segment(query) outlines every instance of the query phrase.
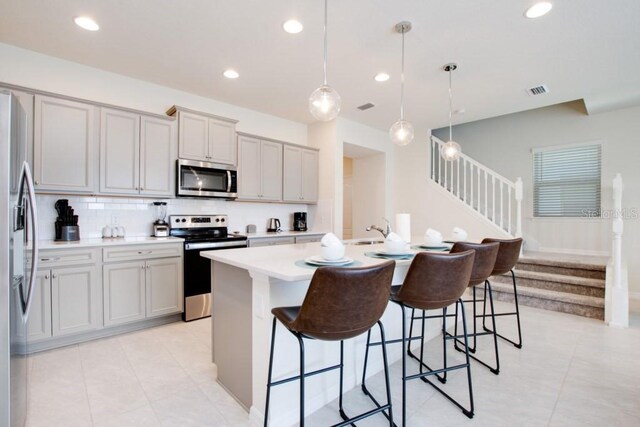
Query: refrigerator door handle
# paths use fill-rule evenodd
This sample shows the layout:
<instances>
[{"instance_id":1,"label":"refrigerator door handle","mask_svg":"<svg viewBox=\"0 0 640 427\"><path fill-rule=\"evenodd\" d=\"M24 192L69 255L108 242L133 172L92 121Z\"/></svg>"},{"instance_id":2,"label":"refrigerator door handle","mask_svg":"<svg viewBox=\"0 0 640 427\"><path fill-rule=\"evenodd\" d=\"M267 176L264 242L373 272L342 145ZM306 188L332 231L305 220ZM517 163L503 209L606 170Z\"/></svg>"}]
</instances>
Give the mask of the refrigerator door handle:
<instances>
[{"instance_id":1,"label":"refrigerator door handle","mask_svg":"<svg viewBox=\"0 0 640 427\"><path fill-rule=\"evenodd\" d=\"M34 186L32 175L28 164L25 160L22 170L20 184L19 200L23 200L24 188L26 182L28 201L28 209L30 217L32 244L32 259L30 273L29 284L23 308L23 316L25 319L28 317L32 302L36 284L37 284L36 277L38 267L39 243L38 221L37 217L36 202ZM29 235L27 231L27 236Z\"/></svg>"}]
</instances>

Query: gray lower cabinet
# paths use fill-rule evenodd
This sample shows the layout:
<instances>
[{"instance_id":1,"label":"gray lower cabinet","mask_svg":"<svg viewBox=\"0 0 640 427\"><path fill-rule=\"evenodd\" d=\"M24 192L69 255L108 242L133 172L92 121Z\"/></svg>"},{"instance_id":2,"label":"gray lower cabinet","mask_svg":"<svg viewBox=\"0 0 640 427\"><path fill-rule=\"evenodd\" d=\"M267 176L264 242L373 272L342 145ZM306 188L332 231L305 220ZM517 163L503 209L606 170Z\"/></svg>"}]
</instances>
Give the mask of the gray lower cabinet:
<instances>
[{"instance_id":1,"label":"gray lower cabinet","mask_svg":"<svg viewBox=\"0 0 640 427\"><path fill-rule=\"evenodd\" d=\"M312 235L296 236L295 239L295 243L307 243L320 242L323 236L322 234L318 234L316 235Z\"/></svg>"},{"instance_id":2,"label":"gray lower cabinet","mask_svg":"<svg viewBox=\"0 0 640 427\"><path fill-rule=\"evenodd\" d=\"M145 262L139 261L137 262L126 262L107 265L103 265L103 276L104 320L105 327L145 319Z\"/></svg>"},{"instance_id":3,"label":"gray lower cabinet","mask_svg":"<svg viewBox=\"0 0 640 427\"><path fill-rule=\"evenodd\" d=\"M32 343L54 337L59 337L102 328L102 292L101 281L98 265L89 265L48 269L39 269L36 276L36 287L30 310L28 324L28 342Z\"/></svg>"},{"instance_id":4,"label":"gray lower cabinet","mask_svg":"<svg viewBox=\"0 0 640 427\"><path fill-rule=\"evenodd\" d=\"M257 238L253 238L248 240L248 247L255 247L270 246L279 245L292 244L296 243L295 241L295 237L291 236L291 237L286 236L282 237L277 237Z\"/></svg>"},{"instance_id":5,"label":"gray lower cabinet","mask_svg":"<svg viewBox=\"0 0 640 427\"><path fill-rule=\"evenodd\" d=\"M103 253L103 279L104 321L105 327L119 325L150 318L179 313L183 312L183 271L182 244L166 244L128 247L104 248Z\"/></svg>"},{"instance_id":6,"label":"gray lower cabinet","mask_svg":"<svg viewBox=\"0 0 640 427\"><path fill-rule=\"evenodd\" d=\"M98 266L93 265L51 270L51 276L52 336L61 336L98 329L102 327L102 300L101 283Z\"/></svg>"}]
</instances>

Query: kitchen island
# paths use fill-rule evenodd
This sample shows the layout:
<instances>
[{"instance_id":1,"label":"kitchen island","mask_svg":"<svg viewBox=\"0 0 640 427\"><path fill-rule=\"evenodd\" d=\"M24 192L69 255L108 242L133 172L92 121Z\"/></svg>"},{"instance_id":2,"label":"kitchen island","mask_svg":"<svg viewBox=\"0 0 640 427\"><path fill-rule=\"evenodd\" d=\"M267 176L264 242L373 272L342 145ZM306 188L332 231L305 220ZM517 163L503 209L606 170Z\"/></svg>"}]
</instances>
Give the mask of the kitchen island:
<instances>
[{"instance_id":1,"label":"kitchen island","mask_svg":"<svg viewBox=\"0 0 640 427\"><path fill-rule=\"evenodd\" d=\"M202 252L201 255L212 260L212 339L213 361L217 365L218 382L249 411L252 421L262 423L265 403L273 307L301 305L315 268L304 263L305 258L320 254L320 243L300 244ZM299 384L295 381L272 388L270 413L272 426L290 426L298 421ZM297 375L299 364L297 339L278 323L273 370L273 379ZM306 416L338 397L338 372L309 377L306 383ZM354 339L345 341L345 392L360 383L366 342L366 333ZM306 367L308 371L335 364L339 359L339 343L305 340L307 356ZM366 253L384 248L382 244L372 245L347 245L346 256L354 259L355 266L367 266L382 263L384 259L368 257ZM400 308L390 303L383 317L387 338L399 337L401 332ZM401 284L411 260L401 260L396 262L393 284ZM382 369L381 356L377 347L370 354L368 374L374 374ZM401 347L396 344L388 347L390 362L401 358ZM427 339L439 334L439 327L435 321L427 324ZM374 327L373 338L380 336Z\"/></svg>"}]
</instances>

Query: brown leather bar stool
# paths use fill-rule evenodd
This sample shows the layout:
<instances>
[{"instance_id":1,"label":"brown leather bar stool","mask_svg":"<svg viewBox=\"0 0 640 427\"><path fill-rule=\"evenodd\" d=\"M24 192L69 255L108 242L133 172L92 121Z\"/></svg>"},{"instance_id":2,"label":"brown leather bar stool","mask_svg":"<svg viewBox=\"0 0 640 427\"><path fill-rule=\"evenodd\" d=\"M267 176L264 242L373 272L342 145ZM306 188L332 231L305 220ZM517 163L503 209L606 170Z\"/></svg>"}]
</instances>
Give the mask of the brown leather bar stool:
<instances>
[{"instance_id":1,"label":"brown leather bar stool","mask_svg":"<svg viewBox=\"0 0 640 427\"><path fill-rule=\"evenodd\" d=\"M517 291L516 278L514 268L518 262L523 242L522 238L502 240L504 239L485 238L481 243L487 243L496 242L500 244L496 263L490 276L500 275L510 273L512 278L514 296L515 312L506 312L496 313L495 316L511 316L515 315L517 320L518 336L518 343L502 335L498 334L496 335L512 344L517 348L522 348L522 335L520 318ZM483 319L483 327L485 331L492 332L489 328L486 327ZM486 310L486 304L483 304L483 315Z\"/></svg>"},{"instance_id":2,"label":"brown leather bar stool","mask_svg":"<svg viewBox=\"0 0 640 427\"><path fill-rule=\"evenodd\" d=\"M382 347L383 362L386 381L386 393L387 403L383 405L376 404L375 409L350 418L344 412L342 403L344 340L352 338L370 330L377 322L382 338L385 331L380 320L387 306L395 264L394 260L373 266L356 268L328 267L321 267L316 270L301 306L289 307L278 307L271 310L274 315L271 340L264 427L268 426L268 416L271 387L296 380L300 380L300 426L304 427L304 394L306 377L336 369L340 369L340 383L339 412L344 421L339 426L347 425L381 412L390 420L392 426L393 420L386 347ZM272 382L272 372L276 326L276 319L298 339L300 356L300 374ZM340 364L310 372L305 373L305 354L303 338L327 341L340 341Z\"/></svg>"},{"instance_id":3,"label":"brown leather bar stool","mask_svg":"<svg viewBox=\"0 0 640 427\"><path fill-rule=\"evenodd\" d=\"M451 402L461 409L467 417L472 418L474 413L473 395L468 345L465 344L466 357L466 363L453 366L447 366L445 353L444 367L440 369L431 369L424 361L424 319L429 317L423 317L423 332L421 337L411 337L407 335L407 322L406 309L416 310L443 310L443 320L447 315L447 307L454 303L462 307L463 336L449 336L445 339L462 339L467 344L467 329L464 305L461 297L466 289L471 275L474 257L474 251L469 251L454 254L421 252L415 255L402 285L392 287L390 300L400 306L402 313L402 339L386 340L386 344L402 342L403 349L409 347L411 340L421 339L420 370L417 374L407 375L407 353L403 350L402 369L402 413L403 425L406 425L406 385L407 381L419 378L432 386ZM464 407L426 377L464 368L467 370L467 374L469 394L469 409ZM362 386L364 393L368 393L365 382L369 347L385 343L384 336L380 342L370 342L370 334L367 341L367 348L363 372Z\"/></svg>"},{"instance_id":4,"label":"brown leather bar stool","mask_svg":"<svg viewBox=\"0 0 640 427\"><path fill-rule=\"evenodd\" d=\"M496 331L492 290L488 279L494 268L499 248L499 243L484 243L456 242L451 249L450 253L465 252L471 250L475 251L475 256L471 275L468 283L468 287L472 288L472 295L473 325L473 332L468 335L473 337L473 346L467 350L474 354L476 350L477 336L493 334L495 361L495 366L491 366L478 358L472 355L470 357L490 369L491 372L498 375L500 366L499 361L498 340ZM481 315L476 313L476 304L479 300L485 302L488 294L491 310L493 330L489 332L477 332L476 319L480 317L484 320L484 314ZM484 295L482 300L477 299L476 294L476 290L479 285L484 285ZM457 344L466 345L458 339L454 340L455 348L459 351L463 351ZM454 335L457 335L458 326L457 313L456 311L455 322Z\"/></svg>"}]
</instances>

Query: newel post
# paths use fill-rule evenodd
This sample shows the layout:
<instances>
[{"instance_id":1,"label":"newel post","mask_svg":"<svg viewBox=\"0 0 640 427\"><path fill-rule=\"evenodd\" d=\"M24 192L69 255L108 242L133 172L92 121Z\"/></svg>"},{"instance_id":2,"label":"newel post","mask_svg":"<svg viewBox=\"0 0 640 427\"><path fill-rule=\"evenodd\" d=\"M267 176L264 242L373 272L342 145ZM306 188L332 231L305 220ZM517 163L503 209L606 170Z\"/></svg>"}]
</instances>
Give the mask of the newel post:
<instances>
[{"instance_id":1,"label":"newel post","mask_svg":"<svg viewBox=\"0 0 640 427\"><path fill-rule=\"evenodd\" d=\"M515 183L515 189L516 211L516 237L522 237L522 211L523 189L523 183L521 177L518 177Z\"/></svg>"},{"instance_id":2,"label":"newel post","mask_svg":"<svg viewBox=\"0 0 640 427\"><path fill-rule=\"evenodd\" d=\"M627 281L626 272L623 268L622 255L623 216L622 203L623 181L619 172L613 180L612 246L612 257L607 270L607 285L605 299L605 320L609 326L625 328L628 327L629 321L628 282Z\"/></svg>"}]
</instances>

